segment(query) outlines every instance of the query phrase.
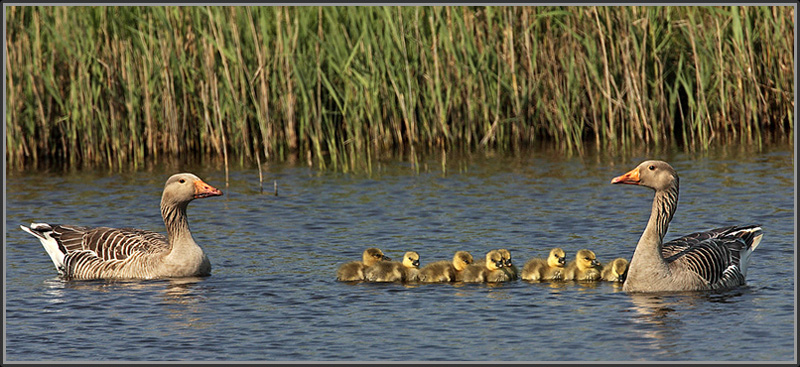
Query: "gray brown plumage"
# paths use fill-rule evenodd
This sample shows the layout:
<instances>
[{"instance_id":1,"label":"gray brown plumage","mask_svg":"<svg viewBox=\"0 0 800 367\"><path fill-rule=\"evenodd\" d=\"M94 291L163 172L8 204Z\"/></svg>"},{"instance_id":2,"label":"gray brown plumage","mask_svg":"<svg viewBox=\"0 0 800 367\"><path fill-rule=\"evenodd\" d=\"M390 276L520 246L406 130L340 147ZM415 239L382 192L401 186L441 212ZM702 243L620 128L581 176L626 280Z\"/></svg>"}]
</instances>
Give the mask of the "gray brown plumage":
<instances>
[{"instance_id":1,"label":"gray brown plumage","mask_svg":"<svg viewBox=\"0 0 800 367\"><path fill-rule=\"evenodd\" d=\"M52 225L44 223L32 223L30 227L20 226L23 230L38 238L50 256L56 268L63 277L70 279L148 279L170 277L202 276L210 274L211 266L207 257L191 236L186 215L186 208L193 199L222 195L221 191L207 184L193 174L183 173L171 176L167 181L162 194L161 210L168 236L154 232L130 228L91 227L68 225Z\"/></svg>"},{"instance_id":2,"label":"gray brown plumage","mask_svg":"<svg viewBox=\"0 0 800 367\"><path fill-rule=\"evenodd\" d=\"M697 232L665 243L661 243L677 207L679 188L679 178L673 167L664 161L651 160L644 162L625 174L612 179L611 184L632 184L651 188L655 191L650 218L644 231L640 238L628 267L628 273L622 290L633 292L692 291L726 289L744 284L750 256L760 243L763 235L761 227L756 225L722 227L703 232Z\"/></svg>"},{"instance_id":3,"label":"gray brown plumage","mask_svg":"<svg viewBox=\"0 0 800 367\"><path fill-rule=\"evenodd\" d=\"M469 265L473 263L473 257L468 251L457 251L451 261L442 260L431 263L423 267L419 272L419 280L426 283L437 282L456 282L457 274L465 269Z\"/></svg>"},{"instance_id":4,"label":"gray brown plumage","mask_svg":"<svg viewBox=\"0 0 800 367\"><path fill-rule=\"evenodd\" d=\"M362 261L354 261L342 264L337 271L337 280L342 281L360 281L365 280L365 275L364 273L365 269L379 261L390 261L391 259L385 256L381 250L373 247L365 250L362 254Z\"/></svg>"}]
</instances>

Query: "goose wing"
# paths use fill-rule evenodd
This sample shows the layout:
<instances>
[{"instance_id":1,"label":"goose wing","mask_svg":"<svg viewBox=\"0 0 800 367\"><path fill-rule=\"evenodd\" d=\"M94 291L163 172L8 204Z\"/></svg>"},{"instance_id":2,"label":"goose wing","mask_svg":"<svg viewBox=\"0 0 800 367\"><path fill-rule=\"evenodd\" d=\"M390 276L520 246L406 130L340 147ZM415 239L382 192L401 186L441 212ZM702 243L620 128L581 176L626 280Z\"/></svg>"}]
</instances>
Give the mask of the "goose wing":
<instances>
[{"instance_id":1,"label":"goose wing","mask_svg":"<svg viewBox=\"0 0 800 367\"><path fill-rule=\"evenodd\" d=\"M51 236L59 244L59 249L67 255L78 252L89 252L103 260L124 260L135 254L151 254L169 250L169 245L166 237L159 233L137 229L127 228L91 227L64 225L53 225Z\"/></svg>"},{"instance_id":2,"label":"goose wing","mask_svg":"<svg viewBox=\"0 0 800 367\"><path fill-rule=\"evenodd\" d=\"M668 264L686 269L696 274L708 283L712 289L724 288L744 283L743 263L742 258L747 256L758 245L758 241L753 241L757 236L760 241L761 228L757 226L729 226L691 234L665 243L662 247L662 255Z\"/></svg>"}]
</instances>

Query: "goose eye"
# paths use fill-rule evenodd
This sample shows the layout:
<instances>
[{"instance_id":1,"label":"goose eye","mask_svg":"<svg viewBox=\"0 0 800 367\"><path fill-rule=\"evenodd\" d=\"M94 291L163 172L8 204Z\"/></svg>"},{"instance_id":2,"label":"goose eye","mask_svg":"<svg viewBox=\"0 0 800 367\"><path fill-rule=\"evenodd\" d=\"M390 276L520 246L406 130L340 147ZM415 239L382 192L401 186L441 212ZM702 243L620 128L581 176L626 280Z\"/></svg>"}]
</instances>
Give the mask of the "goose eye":
<instances>
[{"instance_id":1,"label":"goose eye","mask_svg":"<svg viewBox=\"0 0 800 367\"><path fill-rule=\"evenodd\" d=\"M651 165L647 168L652 171L653 170L655 169L655 166L653 165Z\"/></svg>"},{"instance_id":2,"label":"goose eye","mask_svg":"<svg viewBox=\"0 0 800 367\"><path fill-rule=\"evenodd\" d=\"M185 183L185 179L179 179L180 184L181 183Z\"/></svg>"}]
</instances>

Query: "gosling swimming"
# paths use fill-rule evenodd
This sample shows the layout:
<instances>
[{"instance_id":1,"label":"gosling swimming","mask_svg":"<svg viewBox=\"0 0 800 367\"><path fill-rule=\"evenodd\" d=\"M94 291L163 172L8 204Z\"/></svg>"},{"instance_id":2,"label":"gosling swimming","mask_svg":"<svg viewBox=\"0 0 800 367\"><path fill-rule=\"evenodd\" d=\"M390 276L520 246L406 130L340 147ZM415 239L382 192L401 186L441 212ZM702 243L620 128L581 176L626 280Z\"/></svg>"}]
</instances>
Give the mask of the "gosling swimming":
<instances>
[{"instance_id":1,"label":"gosling swimming","mask_svg":"<svg viewBox=\"0 0 800 367\"><path fill-rule=\"evenodd\" d=\"M602 280L616 282L624 282L626 277L629 263L626 259L622 258L617 258L612 261L604 266L602 270L601 275Z\"/></svg>"},{"instance_id":2,"label":"gosling swimming","mask_svg":"<svg viewBox=\"0 0 800 367\"><path fill-rule=\"evenodd\" d=\"M504 261L502 256L499 251L495 250L487 252L485 262L472 264L458 274L457 279L458 281L469 282L502 282L510 280L510 275L501 269L504 267Z\"/></svg>"},{"instance_id":3,"label":"gosling swimming","mask_svg":"<svg viewBox=\"0 0 800 367\"><path fill-rule=\"evenodd\" d=\"M457 275L461 272L468 266L473 263L473 257L468 251L457 251L454 255L452 261L443 260L431 263L419 270L419 281L428 283L437 282L452 282L456 281Z\"/></svg>"},{"instance_id":4,"label":"gosling swimming","mask_svg":"<svg viewBox=\"0 0 800 367\"><path fill-rule=\"evenodd\" d=\"M498 253L499 252L503 258L504 263L503 270L505 272L510 276L510 280L515 280L518 278L519 274L517 267L512 263L510 251L506 249L498 249Z\"/></svg>"},{"instance_id":5,"label":"gosling swimming","mask_svg":"<svg viewBox=\"0 0 800 367\"><path fill-rule=\"evenodd\" d=\"M362 261L354 261L343 264L340 266L337 272L337 280L342 281L358 281L365 280L364 270L375 263L383 261L390 261L391 259L385 256L381 250L377 248L367 248L362 255Z\"/></svg>"},{"instance_id":6,"label":"gosling swimming","mask_svg":"<svg viewBox=\"0 0 800 367\"><path fill-rule=\"evenodd\" d=\"M591 250L585 249L577 251L575 260L573 260L565 266L564 275L564 280L595 281L601 279L600 269L602 268L595 255Z\"/></svg>"},{"instance_id":7,"label":"gosling swimming","mask_svg":"<svg viewBox=\"0 0 800 367\"><path fill-rule=\"evenodd\" d=\"M405 253L401 262L389 262L383 261L377 262L367 268L364 272L364 276L365 280L373 282L412 282L418 280L420 255L416 252L411 251Z\"/></svg>"},{"instance_id":8,"label":"gosling swimming","mask_svg":"<svg viewBox=\"0 0 800 367\"><path fill-rule=\"evenodd\" d=\"M524 266L521 275L521 279L534 281L543 280L563 280L563 275L566 255L563 249L559 248L552 248L547 259L539 258L534 258L528 261Z\"/></svg>"}]
</instances>

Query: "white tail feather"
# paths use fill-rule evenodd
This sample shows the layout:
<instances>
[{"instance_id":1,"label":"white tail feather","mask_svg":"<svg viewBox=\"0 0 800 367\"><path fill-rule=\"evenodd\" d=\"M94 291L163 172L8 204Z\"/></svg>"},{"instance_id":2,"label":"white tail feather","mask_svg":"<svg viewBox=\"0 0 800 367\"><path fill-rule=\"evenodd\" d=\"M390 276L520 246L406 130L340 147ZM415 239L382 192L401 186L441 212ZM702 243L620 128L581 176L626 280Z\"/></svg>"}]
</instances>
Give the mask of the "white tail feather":
<instances>
[{"instance_id":1,"label":"white tail feather","mask_svg":"<svg viewBox=\"0 0 800 367\"><path fill-rule=\"evenodd\" d=\"M20 224L20 228L34 236L37 237L50 257L58 271L61 272L63 268L65 254L60 250L57 241L50 236L52 232L52 227L44 223L31 223L31 229Z\"/></svg>"},{"instance_id":2,"label":"white tail feather","mask_svg":"<svg viewBox=\"0 0 800 367\"><path fill-rule=\"evenodd\" d=\"M760 233L753 238L752 242L749 247L742 250L740 254L740 259L739 263L740 271L745 278L747 274L747 270L752 252L757 248L761 241L764 233ZM761 227L753 228L753 231L761 231Z\"/></svg>"}]
</instances>

